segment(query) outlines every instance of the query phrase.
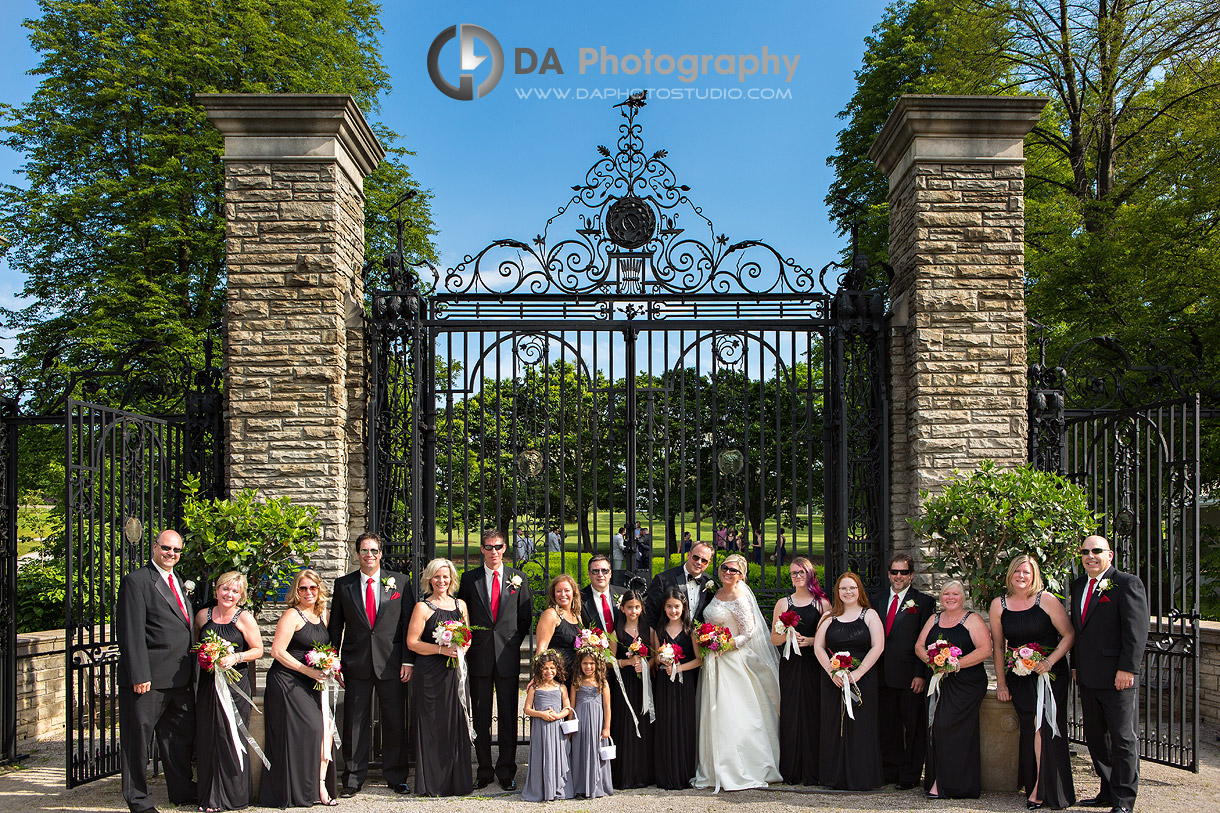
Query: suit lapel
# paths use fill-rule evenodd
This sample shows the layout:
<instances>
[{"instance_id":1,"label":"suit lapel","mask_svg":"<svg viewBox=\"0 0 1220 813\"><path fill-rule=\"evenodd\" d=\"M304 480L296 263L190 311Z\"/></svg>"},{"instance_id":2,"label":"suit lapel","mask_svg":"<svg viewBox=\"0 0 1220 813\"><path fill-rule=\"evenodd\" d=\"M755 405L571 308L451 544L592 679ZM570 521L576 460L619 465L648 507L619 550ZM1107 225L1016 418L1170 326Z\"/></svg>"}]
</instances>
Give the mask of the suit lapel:
<instances>
[{"instance_id":1,"label":"suit lapel","mask_svg":"<svg viewBox=\"0 0 1220 813\"><path fill-rule=\"evenodd\" d=\"M489 590L486 575L486 568L480 564L475 574L475 591L483 606L489 619L492 618ZM494 626L495 619L491 620Z\"/></svg>"},{"instance_id":2,"label":"suit lapel","mask_svg":"<svg viewBox=\"0 0 1220 813\"><path fill-rule=\"evenodd\" d=\"M161 571L154 565L150 564L155 582L157 592L165 599L178 619L188 626L190 626L190 621L184 616L182 606L179 602L174 596L165 579L161 578Z\"/></svg>"},{"instance_id":3,"label":"suit lapel","mask_svg":"<svg viewBox=\"0 0 1220 813\"><path fill-rule=\"evenodd\" d=\"M348 588L354 599L354 605L358 610L358 614L364 627L371 631L372 627L369 623L364 596L363 586L366 578L362 572L358 570L354 573L354 578Z\"/></svg>"}]
</instances>

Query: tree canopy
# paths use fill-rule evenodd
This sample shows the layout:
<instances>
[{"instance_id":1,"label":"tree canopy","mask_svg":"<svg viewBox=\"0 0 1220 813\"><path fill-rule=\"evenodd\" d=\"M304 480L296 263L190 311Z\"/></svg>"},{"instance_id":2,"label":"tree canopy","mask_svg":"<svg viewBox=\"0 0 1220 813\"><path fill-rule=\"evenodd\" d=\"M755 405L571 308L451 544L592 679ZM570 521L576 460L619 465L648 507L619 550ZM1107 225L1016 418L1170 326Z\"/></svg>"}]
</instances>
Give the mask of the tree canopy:
<instances>
[{"instance_id":1,"label":"tree canopy","mask_svg":"<svg viewBox=\"0 0 1220 813\"><path fill-rule=\"evenodd\" d=\"M25 185L0 188L0 228L9 242L8 263L25 274L25 309L3 311L3 326L16 334L16 354L3 365L8 376L22 381L36 400L57 395L67 370L109 366L134 347L145 348L163 364L202 357L202 338L221 317L224 298L222 139L195 102L195 94L221 92L331 92L351 94L365 113L376 113L378 96L390 88L379 45L379 5L362 0L42 0L40 17L24 23L42 60L33 72L43 78L29 103L1 108L3 143L24 155ZM415 185L394 132L373 124L390 155L366 182L366 241L381 252L394 239L386 207ZM407 249L417 259L435 259L428 193L422 190L407 205Z\"/></svg>"}]
</instances>

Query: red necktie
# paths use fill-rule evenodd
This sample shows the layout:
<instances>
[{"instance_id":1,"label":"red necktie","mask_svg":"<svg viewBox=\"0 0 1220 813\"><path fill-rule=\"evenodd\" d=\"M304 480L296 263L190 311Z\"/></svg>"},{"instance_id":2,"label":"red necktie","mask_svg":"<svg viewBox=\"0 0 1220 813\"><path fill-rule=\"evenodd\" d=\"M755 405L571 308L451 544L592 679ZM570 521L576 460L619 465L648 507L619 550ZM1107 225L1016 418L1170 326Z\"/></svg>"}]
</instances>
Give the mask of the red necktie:
<instances>
[{"instance_id":1,"label":"red necktie","mask_svg":"<svg viewBox=\"0 0 1220 813\"><path fill-rule=\"evenodd\" d=\"M603 618L605 630L609 631L613 629L612 619L613 617L606 593L601 593L601 598Z\"/></svg>"},{"instance_id":2,"label":"red necktie","mask_svg":"<svg viewBox=\"0 0 1220 813\"><path fill-rule=\"evenodd\" d=\"M189 624L190 621L190 616L186 609L176 585L176 581L171 573L168 579L171 590L176 600L181 611Z\"/></svg>"},{"instance_id":3,"label":"red necktie","mask_svg":"<svg viewBox=\"0 0 1220 813\"><path fill-rule=\"evenodd\" d=\"M1086 595L1084 605L1081 612L1081 622L1083 623L1087 615L1088 610L1090 606L1095 584L1097 580L1094 578L1089 581L1088 591Z\"/></svg>"},{"instance_id":4,"label":"red necktie","mask_svg":"<svg viewBox=\"0 0 1220 813\"><path fill-rule=\"evenodd\" d=\"M498 570L493 572L493 580L490 599L491 611L493 623L498 619L498 614L500 603L500 575Z\"/></svg>"},{"instance_id":5,"label":"red necktie","mask_svg":"<svg viewBox=\"0 0 1220 813\"><path fill-rule=\"evenodd\" d=\"M367 580L365 597L366 609L366 613L371 628L375 623L376 615L376 605L373 587L373 578L368 576Z\"/></svg>"},{"instance_id":6,"label":"red necktie","mask_svg":"<svg viewBox=\"0 0 1220 813\"><path fill-rule=\"evenodd\" d=\"M887 637L889 635L896 615L898 602L898 596L896 593L892 598L888 612L885 627L885 633Z\"/></svg>"}]
</instances>

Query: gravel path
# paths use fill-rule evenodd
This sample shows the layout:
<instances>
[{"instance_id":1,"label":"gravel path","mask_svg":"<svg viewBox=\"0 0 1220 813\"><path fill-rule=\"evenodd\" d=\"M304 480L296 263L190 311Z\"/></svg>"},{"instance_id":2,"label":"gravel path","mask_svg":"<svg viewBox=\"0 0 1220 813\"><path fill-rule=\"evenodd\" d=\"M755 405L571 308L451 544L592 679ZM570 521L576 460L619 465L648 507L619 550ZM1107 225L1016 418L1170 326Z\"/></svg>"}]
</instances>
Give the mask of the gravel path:
<instances>
[{"instance_id":1,"label":"gravel path","mask_svg":"<svg viewBox=\"0 0 1220 813\"><path fill-rule=\"evenodd\" d=\"M625 811L692 813L696 811L738 809L741 813L795 811L813 807L833 811L1024 811L1023 798L1017 794L986 793L981 800L933 802L914 790L897 792L892 786L873 793L852 793L811 790L803 793L782 785L770 789L714 794L704 791L660 791L656 789L625 791L608 798L547 803L548 809L584 813L615 813ZM50 740L27 745L31 755L20 767L0 773L0 812L29 813L36 811L125 811L117 776L68 791L64 786L64 742ZM1220 805L1220 750L1214 730L1202 733L1201 772L1197 774L1143 762L1137 810L1143 813L1209 813ZM343 800L336 810L348 813L399 811L414 813L482 813L486 811L537 811L537 805L522 802L517 794L498 793L461 799L425 799L397 796L383 786L374 788L371 780L362 793L349 800ZM1074 760L1076 787L1079 796L1092 796L1098 787L1082 745ZM153 782L153 799L165 805L164 784L158 779ZM524 766L518 776L518 784L524 783ZM521 761L527 756L522 748Z\"/></svg>"}]
</instances>

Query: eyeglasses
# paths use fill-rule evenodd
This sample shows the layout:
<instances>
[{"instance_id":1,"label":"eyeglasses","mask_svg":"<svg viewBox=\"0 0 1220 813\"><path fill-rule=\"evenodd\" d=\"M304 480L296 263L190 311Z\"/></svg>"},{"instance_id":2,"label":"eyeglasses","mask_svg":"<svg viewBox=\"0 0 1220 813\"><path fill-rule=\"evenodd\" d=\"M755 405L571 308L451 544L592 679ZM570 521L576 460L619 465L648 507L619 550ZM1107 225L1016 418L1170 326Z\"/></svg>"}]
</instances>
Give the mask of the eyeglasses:
<instances>
[{"instance_id":1,"label":"eyeglasses","mask_svg":"<svg viewBox=\"0 0 1220 813\"><path fill-rule=\"evenodd\" d=\"M892 575L906 575L911 572L910 568L906 569L890 568L888 572Z\"/></svg>"},{"instance_id":2,"label":"eyeglasses","mask_svg":"<svg viewBox=\"0 0 1220 813\"><path fill-rule=\"evenodd\" d=\"M727 565L721 565L720 570L723 572L732 574L737 575L741 575L741 571L739 569L731 567Z\"/></svg>"},{"instance_id":3,"label":"eyeglasses","mask_svg":"<svg viewBox=\"0 0 1220 813\"><path fill-rule=\"evenodd\" d=\"M159 549L163 552L178 555L182 554L183 548L181 547L175 547L164 545L159 545Z\"/></svg>"},{"instance_id":4,"label":"eyeglasses","mask_svg":"<svg viewBox=\"0 0 1220 813\"><path fill-rule=\"evenodd\" d=\"M360 556L375 556L380 554L380 549L364 549L359 551Z\"/></svg>"},{"instance_id":5,"label":"eyeglasses","mask_svg":"<svg viewBox=\"0 0 1220 813\"><path fill-rule=\"evenodd\" d=\"M505 549L506 545L502 544L496 545L482 545L482 550L487 551L497 551Z\"/></svg>"},{"instance_id":6,"label":"eyeglasses","mask_svg":"<svg viewBox=\"0 0 1220 813\"><path fill-rule=\"evenodd\" d=\"M695 562L705 564L709 562L709 558L705 557L702 557L692 553L690 555L690 559Z\"/></svg>"},{"instance_id":7,"label":"eyeglasses","mask_svg":"<svg viewBox=\"0 0 1220 813\"><path fill-rule=\"evenodd\" d=\"M1099 556L1105 552L1109 552L1108 548L1093 547L1095 548L1083 548L1079 550L1079 554L1083 556L1091 553L1092 555Z\"/></svg>"},{"instance_id":8,"label":"eyeglasses","mask_svg":"<svg viewBox=\"0 0 1220 813\"><path fill-rule=\"evenodd\" d=\"M315 585L311 586L302 585L298 587L298 592L315 592L319 591L319 587Z\"/></svg>"},{"instance_id":9,"label":"eyeglasses","mask_svg":"<svg viewBox=\"0 0 1220 813\"><path fill-rule=\"evenodd\" d=\"M593 575L603 575L610 574L612 571L608 568L595 568L588 571Z\"/></svg>"}]
</instances>

